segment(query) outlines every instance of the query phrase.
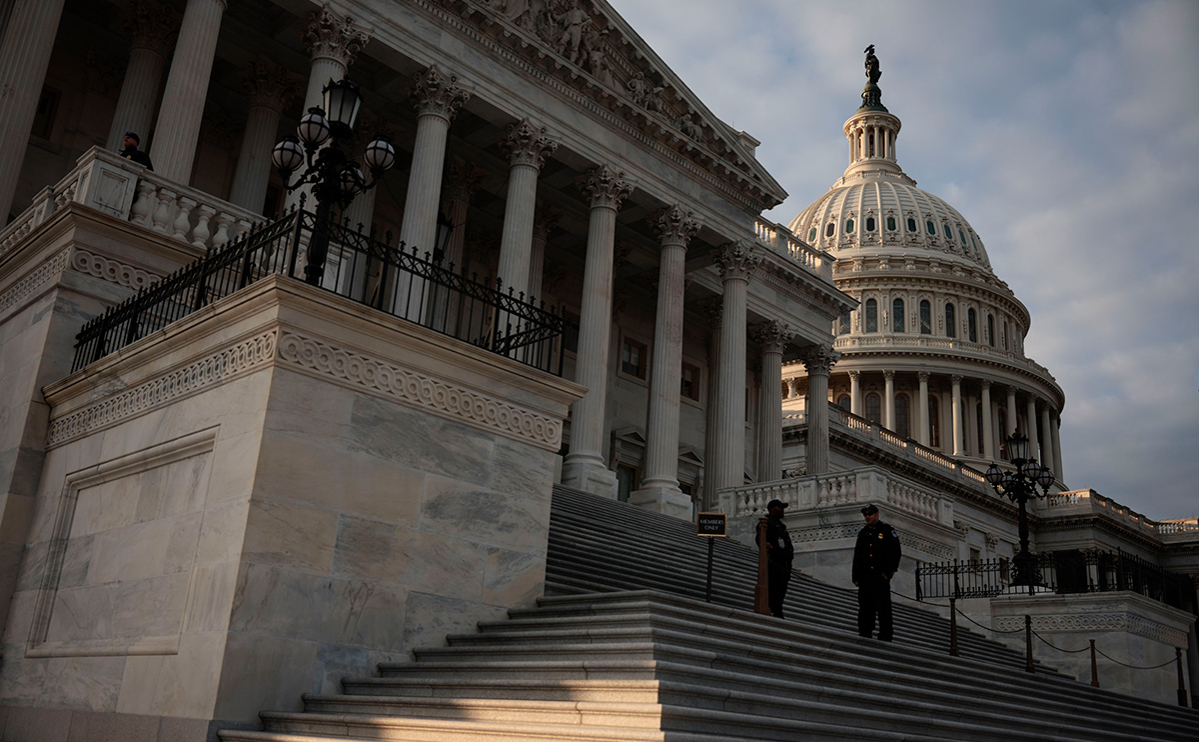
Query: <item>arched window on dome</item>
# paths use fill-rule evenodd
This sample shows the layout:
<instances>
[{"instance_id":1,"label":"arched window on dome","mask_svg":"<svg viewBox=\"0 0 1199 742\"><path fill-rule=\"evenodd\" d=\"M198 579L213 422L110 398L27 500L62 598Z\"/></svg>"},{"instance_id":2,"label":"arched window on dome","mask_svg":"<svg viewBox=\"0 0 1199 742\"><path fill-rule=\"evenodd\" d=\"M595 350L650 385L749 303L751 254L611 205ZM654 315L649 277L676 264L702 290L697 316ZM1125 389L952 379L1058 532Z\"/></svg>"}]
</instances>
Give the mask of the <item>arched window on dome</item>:
<instances>
[{"instance_id":1,"label":"arched window on dome","mask_svg":"<svg viewBox=\"0 0 1199 742\"><path fill-rule=\"evenodd\" d=\"M974 308L969 308L967 318L968 338L971 343L978 343L977 334L977 315Z\"/></svg>"},{"instance_id":2,"label":"arched window on dome","mask_svg":"<svg viewBox=\"0 0 1199 742\"><path fill-rule=\"evenodd\" d=\"M833 222L829 222L826 227L825 232L825 237L832 237L835 231L835 225Z\"/></svg>"},{"instance_id":3,"label":"arched window on dome","mask_svg":"<svg viewBox=\"0 0 1199 742\"><path fill-rule=\"evenodd\" d=\"M900 298L893 299L892 314L892 332L897 333L903 333L905 330L905 309L904 300Z\"/></svg>"},{"instance_id":4,"label":"arched window on dome","mask_svg":"<svg viewBox=\"0 0 1199 742\"><path fill-rule=\"evenodd\" d=\"M871 216L866 218L865 224L865 228L867 232L874 232L876 228L876 223L875 218Z\"/></svg>"},{"instance_id":5,"label":"arched window on dome","mask_svg":"<svg viewBox=\"0 0 1199 742\"><path fill-rule=\"evenodd\" d=\"M846 220L844 229L846 234L851 234L854 232L855 224L853 218Z\"/></svg>"},{"instance_id":6,"label":"arched window on dome","mask_svg":"<svg viewBox=\"0 0 1199 742\"><path fill-rule=\"evenodd\" d=\"M896 415L895 426L895 432L902 438L911 438L911 407L909 395L902 393L895 396L895 411Z\"/></svg>"},{"instance_id":7,"label":"arched window on dome","mask_svg":"<svg viewBox=\"0 0 1199 742\"><path fill-rule=\"evenodd\" d=\"M843 394L838 397L836 405L848 412L851 411L852 403L851 395Z\"/></svg>"},{"instance_id":8,"label":"arched window on dome","mask_svg":"<svg viewBox=\"0 0 1199 742\"><path fill-rule=\"evenodd\" d=\"M967 241L960 227L958 228L959 240L963 245L965 245Z\"/></svg>"},{"instance_id":9,"label":"arched window on dome","mask_svg":"<svg viewBox=\"0 0 1199 742\"><path fill-rule=\"evenodd\" d=\"M927 300L921 300L919 306L920 334L932 334L931 309L931 303Z\"/></svg>"},{"instance_id":10,"label":"arched window on dome","mask_svg":"<svg viewBox=\"0 0 1199 742\"><path fill-rule=\"evenodd\" d=\"M817 237L818 229L813 226L810 230L808 240L809 242L813 242Z\"/></svg>"},{"instance_id":11,"label":"arched window on dome","mask_svg":"<svg viewBox=\"0 0 1199 742\"><path fill-rule=\"evenodd\" d=\"M931 220L926 220L926 227L927 233L931 236L936 236L936 228L934 224Z\"/></svg>"},{"instance_id":12,"label":"arched window on dome","mask_svg":"<svg viewBox=\"0 0 1199 742\"><path fill-rule=\"evenodd\" d=\"M950 338L956 338L956 316L955 305L952 303L946 303L945 308L945 316L946 336Z\"/></svg>"},{"instance_id":13,"label":"arched window on dome","mask_svg":"<svg viewBox=\"0 0 1199 742\"><path fill-rule=\"evenodd\" d=\"M995 338L995 327L994 316L988 312L987 319L987 341L989 346L995 347L996 343Z\"/></svg>"},{"instance_id":14,"label":"arched window on dome","mask_svg":"<svg viewBox=\"0 0 1199 742\"><path fill-rule=\"evenodd\" d=\"M886 220L886 229L889 231L896 231L897 227L897 223L894 216L888 216Z\"/></svg>"},{"instance_id":15,"label":"arched window on dome","mask_svg":"<svg viewBox=\"0 0 1199 742\"><path fill-rule=\"evenodd\" d=\"M929 423L929 445L933 448L941 448L940 431L940 419L939 402L937 396L930 394L928 398L928 409L927 411Z\"/></svg>"},{"instance_id":16,"label":"arched window on dome","mask_svg":"<svg viewBox=\"0 0 1199 742\"><path fill-rule=\"evenodd\" d=\"M865 400L865 415L866 419L875 424L881 425L881 398L879 394L875 392L871 392L866 395Z\"/></svg>"},{"instance_id":17,"label":"arched window on dome","mask_svg":"<svg viewBox=\"0 0 1199 742\"><path fill-rule=\"evenodd\" d=\"M952 236L953 232L947 222L942 225L942 232L948 240L953 240Z\"/></svg>"},{"instance_id":18,"label":"arched window on dome","mask_svg":"<svg viewBox=\"0 0 1199 742\"><path fill-rule=\"evenodd\" d=\"M907 228L909 232L916 232L917 228L915 219L910 216L907 220Z\"/></svg>"},{"instance_id":19,"label":"arched window on dome","mask_svg":"<svg viewBox=\"0 0 1199 742\"><path fill-rule=\"evenodd\" d=\"M866 301L865 310L865 327L864 332L878 332L878 310L877 301L872 298Z\"/></svg>"}]
</instances>

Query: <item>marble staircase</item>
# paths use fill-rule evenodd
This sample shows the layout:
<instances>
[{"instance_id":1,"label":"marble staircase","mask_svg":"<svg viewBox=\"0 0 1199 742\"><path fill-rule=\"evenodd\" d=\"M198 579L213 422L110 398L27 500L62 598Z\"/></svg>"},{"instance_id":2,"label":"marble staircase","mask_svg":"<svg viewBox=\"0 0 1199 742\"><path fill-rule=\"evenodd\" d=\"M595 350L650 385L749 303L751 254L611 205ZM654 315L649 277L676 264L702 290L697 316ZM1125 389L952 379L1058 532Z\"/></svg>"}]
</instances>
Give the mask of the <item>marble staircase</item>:
<instances>
[{"instance_id":1,"label":"marble staircase","mask_svg":"<svg viewBox=\"0 0 1199 742\"><path fill-rule=\"evenodd\" d=\"M1097 690L1051 671L1025 672L1021 655L981 636L962 632L962 657L948 656L946 620L913 607L898 606L895 644L859 638L852 629L852 593L801 577L789 596L787 621L750 612L755 556L745 546L718 540L712 603L703 602L706 547L689 524L593 496L556 489L550 538L547 594L532 608L510 611L507 620L480 623L477 633L448 636L446 646L416 650L412 662L379 665L377 676L344 679L341 695L305 695L302 712L262 712L263 731L221 731L226 742L350 739L513 741L518 740L669 740L681 742L730 742L734 740L991 740L1109 742L1196 740L1197 712Z\"/></svg>"}]
</instances>

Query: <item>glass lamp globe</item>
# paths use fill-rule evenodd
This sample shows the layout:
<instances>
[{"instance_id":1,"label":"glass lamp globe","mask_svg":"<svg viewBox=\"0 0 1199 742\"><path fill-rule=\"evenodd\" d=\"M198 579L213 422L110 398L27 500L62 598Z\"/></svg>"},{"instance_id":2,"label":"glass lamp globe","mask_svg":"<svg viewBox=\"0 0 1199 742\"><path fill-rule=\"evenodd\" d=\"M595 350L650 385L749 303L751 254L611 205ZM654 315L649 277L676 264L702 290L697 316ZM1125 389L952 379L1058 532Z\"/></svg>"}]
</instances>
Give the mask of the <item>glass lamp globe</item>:
<instances>
[{"instance_id":1,"label":"glass lamp globe","mask_svg":"<svg viewBox=\"0 0 1199 742\"><path fill-rule=\"evenodd\" d=\"M363 155L365 163L372 171L382 172L388 170L394 165L396 158L396 153L393 145L385 137L379 137L368 143Z\"/></svg>"},{"instance_id":2,"label":"glass lamp globe","mask_svg":"<svg viewBox=\"0 0 1199 742\"><path fill-rule=\"evenodd\" d=\"M330 125L323 112L320 108L312 107L301 119L297 128L298 137L305 145L316 147L323 145L330 137Z\"/></svg>"},{"instance_id":3,"label":"glass lamp globe","mask_svg":"<svg viewBox=\"0 0 1199 742\"><path fill-rule=\"evenodd\" d=\"M1037 479L1038 484L1040 484L1042 488L1046 490L1054 483L1055 479L1053 471L1047 467L1042 467Z\"/></svg>"},{"instance_id":4,"label":"glass lamp globe","mask_svg":"<svg viewBox=\"0 0 1199 742\"><path fill-rule=\"evenodd\" d=\"M303 148L300 142L296 137L289 135L276 144L272 152L272 161L278 171L285 173L291 173L300 167L304 162L305 157Z\"/></svg>"},{"instance_id":5,"label":"glass lamp globe","mask_svg":"<svg viewBox=\"0 0 1199 742\"><path fill-rule=\"evenodd\" d=\"M341 170L339 178L339 184L342 191L349 195L355 195L360 192L365 182L365 176L359 167L351 163Z\"/></svg>"},{"instance_id":6,"label":"glass lamp globe","mask_svg":"<svg viewBox=\"0 0 1199 742\"><path fill-rule=\"evenodd\" d=\"M1001 483L1003 479L1003 473L995 463L992 463L985 473L985 478L990 485L995 486Z\"/></svg>"}]
</instances>

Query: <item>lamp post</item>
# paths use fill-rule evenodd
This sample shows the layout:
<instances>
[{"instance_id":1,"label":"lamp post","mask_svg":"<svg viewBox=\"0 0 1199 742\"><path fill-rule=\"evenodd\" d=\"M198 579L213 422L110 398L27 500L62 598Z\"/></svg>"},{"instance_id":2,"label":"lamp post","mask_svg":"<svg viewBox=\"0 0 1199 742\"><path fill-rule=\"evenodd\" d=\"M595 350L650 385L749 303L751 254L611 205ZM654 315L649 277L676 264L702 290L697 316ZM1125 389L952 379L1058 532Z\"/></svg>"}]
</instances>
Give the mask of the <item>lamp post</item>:
<instances>
[{"instance_id":1,"label":"lamp post","mask_svg":"<svg viewBox=\"0 0 1199 742\"><path fill-rule=\"evenodd\" d=\"M341 149L341 144L351 135L361 104L358 86L346 78L338 82L331 81L323 89L324 107L313 107L300 119L296 136L286 136L272 150L272 159L289 193L306 184L312 185L312 192L317 204L313 234L308 247L305 281L313 285L321 285L328 252L330 219L333 206L347 207L356 195L377 185L383 173L395 165L396 153L392 144L385 137L378 137L367 144L362 158L372 176L369 183L357 162L352 161ZM288 184L291 174L303 165L307 168L293 184Z\"/></svg>"},{"instance_id":2,"label":"lamp post","mask_svg":"<svg viewBox=\"0 0 1199 742\"><path fill-rule=\"evenodd\" d=\"M1045 497L1055 478L1054 473L1031 457L1029 439L1022 434L1016 432L1006 440L1012 457L1010 462L1017 467L1015 471L1003 471L993 462L986 472L985 477L999 495L1005 496L1018 505L1018 527L1020 542L1020 549L1013 559L1014 565L1013 585L1028 585L1031 596L1034 587L1042 582L1035 555L1029 551L1029 530L1026 504L1030 497Z\"/></svg>"}]
</instances>

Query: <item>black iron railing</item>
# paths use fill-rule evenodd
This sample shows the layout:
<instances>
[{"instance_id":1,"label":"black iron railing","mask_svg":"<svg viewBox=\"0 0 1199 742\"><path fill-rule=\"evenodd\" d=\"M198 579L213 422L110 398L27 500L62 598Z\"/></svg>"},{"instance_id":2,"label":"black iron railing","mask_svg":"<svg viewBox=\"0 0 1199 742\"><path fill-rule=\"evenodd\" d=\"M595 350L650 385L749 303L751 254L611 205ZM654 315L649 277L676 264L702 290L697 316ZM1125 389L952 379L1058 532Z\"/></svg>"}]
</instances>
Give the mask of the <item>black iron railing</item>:
<instances>
[{"instance_id":1,"label":"black iron railing","mask_svg":"<svg viewBox=\"0 0 1199 742\"><path fill-rule=\"evenodd\" d=\"M442 266L439 257L407 248L403 243L393 244L390 235L384 242L337 222L318 224L313 213L295 209L277 221L257 227L226 246L160 280L86 324L77 336L73 372L269 275L303 276L303 249L317 228L328 232L329 256L321 283L322 288L549 373L561 375L566 321L553 308L525 300L524 296L494 288L451 264Z\"/></svg>"},{"instance_id":2,"label":"black iron railing","mask_svg":"<svg viewBox=\"0 0 1199 742\"><path fill-rule=\"evenodd\" d=\"M1048 552L1035 555L1040 576L1035 585L1015 584L1012 560L1008 558L918 564L916 572L916 596L918 600L938 598L981 598L1007 594L1068 594L1123 591L1131 591L1180 609L1186 608L1188 582L1184 576L1166 571L1134 555L1095 549Z\"/></svg>"}]
</instances>

